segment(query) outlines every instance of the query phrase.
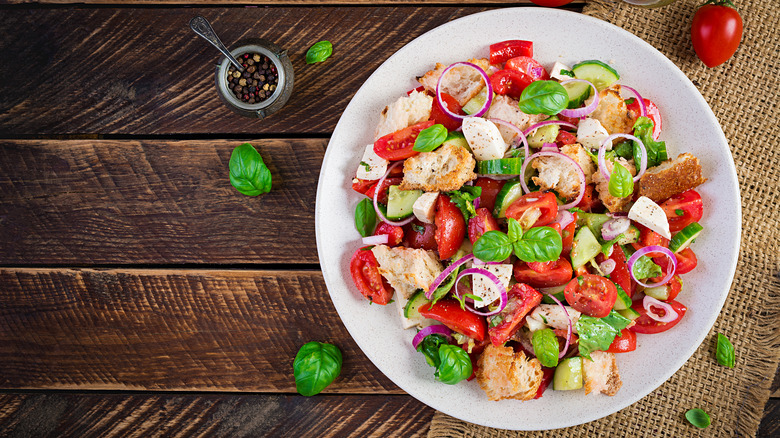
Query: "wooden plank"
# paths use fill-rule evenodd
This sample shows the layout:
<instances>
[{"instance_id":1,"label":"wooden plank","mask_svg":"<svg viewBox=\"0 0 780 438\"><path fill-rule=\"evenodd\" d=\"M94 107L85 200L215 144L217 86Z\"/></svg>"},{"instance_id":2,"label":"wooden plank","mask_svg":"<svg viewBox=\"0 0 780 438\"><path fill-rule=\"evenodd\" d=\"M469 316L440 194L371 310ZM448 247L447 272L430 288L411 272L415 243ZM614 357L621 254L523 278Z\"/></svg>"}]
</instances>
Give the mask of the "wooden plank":
<instances>
[{"instance_id":1,"label":"wooden plank","mask_svg":"<svg viewBox=\"0 0 780 438\"><path fill-rule=\"evenodd\" d=\"M178 141L82 140L63 141L43 140L0 140L0 265L49 264L65 265L207 263L317 263L314 229L314 208L318 174L327 139L292 139L288 140L250 140L261 152L273 175L274 184L271 193L258 197L243 196L229 182L228 164L232 150L241 140Z\"/></svg>"},{"instance_id":2,"label":"wooden plank","mask_svg":"<svg viewBox=\"0 0 780 438\"><path fill-rule=\"evenodd\" d=\"M339 346L344 356L341 376L327 389L326 393L403 393L366 358L347 332L332 305L320 271L222 271L19 269L1 269L0 274L0 377L0 389L152 390L295 392L292 362L299 348L308 341L329 342Z\"/></svg>"},{"instance_id":3,"label":"wooden plank","mask_svg":"<svg viewBox=\"0 0 780 438\"><path fill-rule=\"evenodd\" d=\"M771 438L780 436L780 399L774 398L769 399L764 409L764 414L757 434L757 438Z\"/></svg>"},{"instance_id":4,"label":"wooden plank","mask_svg":"<svg viewBox=\"0 0 780 438\"><path fill-rule=\"evenodd\" d=\"M9 9L0 14L0 120L0 138L24 135L83 134L134 134L253 133L330 133L350 99L371 73L388 57L417 36L450 20L487 9L483 7L344 7L170 8ZM264 37L287 49L295 70L295 92L283 111L262 121L236 116L221 103L214 88L214 65L220 56L213 47L189 30L187 23L195 15L206 15L227 46L247 37ZM328 40L334 43L334 55L324 63L305 65L305 51L318 40Z\"/></svg>"},{"instance_id":5,"label":"wooden plank","mask_svg":"<svg viewBox=\"0 0 780 438\"><path fill-rule=\"evenodd\" d=\"M306 397L286 395L239 395L69 394L53 393L49 394L0 394L0 435L7 436L160 436L172 437L191 436L241 437L248 436L290 437L295 436L342 437L388 436L425 437L435 410L406 395L388 396L355 395Z\"/></svg>"},{"instance_id":6,"label":"wooden plank","mask_svg":"<svg viewBox=\"0 0 780 438\"><path fill-rule=\"evenodd\" d=\"M268 5L272 6L287 5L313 6L340 5L412 5L426 3L426 0L200 0L81 0L77 2L73 0L4 0L10 4L70 4L74 3L92 5L131 5L136 6L159 5L191 5L195 4L218 5ZM437 4L507 4L507 0L437 0ZM532 0L515 0L512 4L521 5L533 5ZM574 0L568 6L582 6L586 0Z\"/></svg>"}]
</instances>

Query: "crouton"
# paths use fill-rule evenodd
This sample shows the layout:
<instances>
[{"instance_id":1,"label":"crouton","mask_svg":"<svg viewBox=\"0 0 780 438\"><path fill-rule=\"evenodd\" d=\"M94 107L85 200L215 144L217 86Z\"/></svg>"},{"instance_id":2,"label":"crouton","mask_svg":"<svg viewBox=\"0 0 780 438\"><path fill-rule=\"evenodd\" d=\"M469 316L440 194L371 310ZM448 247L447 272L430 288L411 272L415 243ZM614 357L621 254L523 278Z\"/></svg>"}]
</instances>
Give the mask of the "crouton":
<instances>
[{"instance_id":1,"label":"crouton","mask_svg":"<svg viewBox=\"0 0 780 438\"><path fill-rule=\"evenodd\" d=\"M639 180L639 196L646 196L657 203L661 202L686 190L692 189L708 180L702 176L702 170L698 158L689 153L683 153L673 160L669 159L654 167L647 170Z\"/></svg>"},{"instance_id":2,"label":"crouton","mask_svg":"<svg viewBox=\"0 0 780 438\"><path fill-rule=\"evenodd\" d=\"M446 144L431 152L424 152L409 158L404 163L404 176L400 188L404 190L420 189L429 192L439 192L457 190L467 182L476 179L474 171L476 162L471 153L461 147L450 144Z\"/></svg>"},{"instance_id":3,"label":"crouton","mask_svg":"<svg viewBox=\"0 0 780 438\"><path fill-rule=\"evenodd\" d=\"M400 97L390 105L385 107L381 114L381 120L375 131L375 140L383 136L415 124L428 120L430 117L433 98L424 92L413 91L409 96Z\"/></svg>"},{"instance_id":4,"label":"crouton","mask_svg":"<svg viewBox=\"0 0 780 438\"><path fill-rule=\"evenodd\" d=\"M602 351L594 351L590 355L593 360L583 359L583 368L584 386L587 394L594 392L599 392L613 397L618 391L622 385L616 362L615 354Z\"/></svg>"},{"instance_id":5,"label":"crouton","mask_svg":"<svg viewBox=\"0 0 780 438\"><path fill-rule=\"evenodd\" d=\"M542 381L543 373L540 362L535 358L529 360L522 351L515 353L511 347L498 347L488 343L478 360L476 377L480 386L486 393L489 400L496 401L504 399L530 400L534 398Z\"/></svg>"},{"instance_id":6,"label":"crouton","mask_svg":"<svg viewBox=\"0 0 780 438\"><path fill-rule=\"evenodd\" d=\"M615 85L602 91L599 94L600 99L597 108L588 116L599 121L609 134L621 133L625 133L629 134L633 133L633 126L636 121L637 117L633 112L629 111L625 102L620 95L620 85Z\"/></svg>"},{"instance_id":7,"label":"crouton","mask_svg":"<svg viewBox=\"0 0 780 438\"><path fill-rule=\"evenodd\" d=\"M596 183L596 189L602 202L610 212L620 212L627 211L627 207L632 200L631 196L621 198L612 196L609 192L608 182L598 169L593 175L593 182ZM626 168L633 177L637 173L632 160L631 162L620 157L615 160ZM605 160L608 174L611 174L614 166L611 160Z\"/></svg>"},{"instance_id":8,"label":"crouton","mask_svg":"<svg viewBox=\"0 0 780 438\"><path fill-rule=\"evenodd\" d=\"M576 325L582 313L568 306L566 310L568 317L562 308L557 304L540 304L526 317L526 323L531 330L536 329L543 328L547 326L554 328L552 329L568 330L569 319L571 317L573 333L577 333Z\"/></svg>"},{"instance_id":9,"label":"crouton","mask_svg":"<svg viewBox=\"0 0 780 438\"><path fill-rule=\"evenodd\" d=\"M484 81L481 75L472 68L465 66L458 66L450 70L447 74L447 78L442 85L442 92L450 95L458 101L461 106L465 104L480 92L485 85ZM442 73L448 66L437 62L434 70L429 71L421 77L416 78L423 85L428 92L435 93L437 84ZM471 59L467 62L474 64L487 71L489 64L489 60L484 59Z\"/></svg>"},{"instance_id":10,"label":"crouton","mask_svg":"<svg viewBox=\"0 0 780 438\"><path fill-rule=\"evenodd\" d=\"M534 124L544 120L547 116L543 114L533 115L526 114L519 109L517 100L505 95L496 95L493 100L491 106L484 117L486 118L494 118L506 121L513 124L521 130L525 130ZM498 123L498 127L504 140L508 144L512 144L517 134L514 130Z\"/></svg>"},{"instance_id":11,"label":"crouton","mask_svg":"<svg viewBox=\"0 0 780 438\"><path fill-rule=\"evenodd\" d=\"M403 298L409 299L417 289L427 290L432 282L439 276L444 269L433 253L424 250L401 247L391 248L385 245L377 245L371 250L377 260L380 273Z\"/></svg>"},{"instance_id":12,"label":"crouton","mask_svg":"<svg viewBox=\"0 0 780 438\"><path fill-rule=\"evenodd\" d=\"M578 169L569 161L562 157L542 156L531 162L531 166L538 171L538 176L531 177L535 184L539 186L542 191L553 190L561 197L570 201L576 198L582 189ZM586 178L586 184L591 181L595 167L586 151L577 143L563 146L561 152L573 159L577 163L584 173Z\"/></svg>"}]
</instances>

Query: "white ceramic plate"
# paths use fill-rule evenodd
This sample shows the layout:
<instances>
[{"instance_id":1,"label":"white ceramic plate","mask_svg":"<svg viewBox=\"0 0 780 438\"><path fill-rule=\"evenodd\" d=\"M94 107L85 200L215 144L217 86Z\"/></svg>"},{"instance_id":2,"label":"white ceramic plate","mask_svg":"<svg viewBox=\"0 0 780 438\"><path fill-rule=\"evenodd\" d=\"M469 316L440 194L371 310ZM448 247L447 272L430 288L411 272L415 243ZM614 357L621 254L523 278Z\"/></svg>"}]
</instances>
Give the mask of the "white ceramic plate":
<instances>
[{"instance_id":1,"label":"white ceramic plate","mask_svg":"<svg viewBox=\"0 0 780 438\"><path fill-rule=\"evenodd\" d=\"M409 394L437 410L466 421L492 427L521 430L542 430L571 426L602 418L634 403L662 384L685 363L704 339L716 319L728 293L735 272L739 243L741 214L736 171L725 138L710 108L686 76L669 60L643 40L611 24L573 12L544 8L514 8L484 12L449 22L413 40L384 62L357 92L340 119L329 144L320 173L316 209L316 237L322 271L333 302L343 322L366 356L389 378ZM671 331L655 335L640 335L636 352L619 355L618 362L623 384L617 396L548 390L542 399L524 402L513 400L489 402L475 380L452 386L434 381L433 370L411 346L414 330L402 330L394 303L388 306L370 305L356 290L349 273L349 258L360 245L360 236L354 226L354 207L362 197L350 189L364 147L372 141L382 108L418 85L413 78L431 69L436 62L451 63L475 57L487 57L489 44L510 39L533 40L535 58L549 68L557 59L569 65L582 60L597 59L610 63L621 75L620 83L632 86L659 105L663 118L662 140L666 141L672 157L687 150L700 158L708 182L698 189L704 199L705 213L701 222L706 231L694 246L699 262L697 270L685 276L685 286L678 299L690 309L684 319Z\"/></svg>"}]
</instances>

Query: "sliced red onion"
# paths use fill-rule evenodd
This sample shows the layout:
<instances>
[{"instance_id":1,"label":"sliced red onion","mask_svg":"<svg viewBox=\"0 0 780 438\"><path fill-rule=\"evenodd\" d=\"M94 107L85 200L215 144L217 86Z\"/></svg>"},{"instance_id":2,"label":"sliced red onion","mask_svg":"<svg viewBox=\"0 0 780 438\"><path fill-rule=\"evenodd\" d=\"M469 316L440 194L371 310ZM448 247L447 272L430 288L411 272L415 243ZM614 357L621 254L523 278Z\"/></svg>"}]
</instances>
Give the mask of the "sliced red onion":
<instances>
[{"instance_id":1,"label":"sliced red onion","mask_svg":"<svg viewBox=\"0 0 780 438\"><path fill-rule=\"evenodd\" d=\"M557 120L548 120L544 121L534 124L522 132L526 137L532 133L537 129L543 126L550 125L554 124L570 128L575 130L578 128L573 124L568 122Z\"/></svg>"},{"instance_id":2,"label":"sliced red onion","mask_svg":"<svg viewBox=\"0 0 780 438\"><path fill-rule=\"evenodd\" d=\"M609 275L613 272L616 267L616 263L614 259L608 259L603 262L599 264L599 268L604 276Z\"/></svg>"},{"instance_id":3,"label":"sliced red onion","mask_svg":"<svg viewBox=\"0 0 780 438\"><path fill-rule=\"evenodd\" d=\"M642 248L638 250L629 258L627 263L629 271L633 280L646 288L649 288L663 285L669 282L674 275L677 267L677 260L673 253L668 249L664 247L655 245L651 245ZM670 260L671 268L665 277L659 283L647 284L643 283L634 275L634 266L637 260L644 255L656 252L660 252Z\"/></svg>"},{"instance_id":4,"label":"sliced red onion","mask_svg":"<svg viewBox=\"0 0 780 438\"><path fill-rule=\"evenodd\" d=\"M408 218L401 221L391 221L383 214L378 205L378 195L383 183L392 170L403 163L402 161L398 161L390 166L386 172L379 180L374 191L373 200L373 205L376 212L381 221L388 223L390 225L401 226L405 225L409 223L414 219L414 214Z\"/></svg>"},{"instance_id":5,"label":"sliced red onion","mask_svg":"<svg viewBox=\"0 0 780 438\"><path fill-rule=\"evenodd\" d=\"M560 209L553 223L559 223L562 230L564 229L575 220L574 215L567 210Z\"/></svg>"},{"instance_id":6,"label":"sliced red onion","mask_svg":"<svg viewBox=\"0 0 780 438\"><path fill-rule=\"evenodd\" d=\"M663 323L668 323L677 319L678 315L674 308L669 304L647 295L645 295L643 302L643 306L646 311L648 316L654 320ZM663 309L664 312L664 316L659 316L650 308L657 307Z\"/></svg>"},{"instance_id":7,"label":"sliced red onion","mask_svg":"<svg viewBox=\"0 0 780 438\"><path fill-rule=\"evenodd\" d=\"M432 334L439 334L451 338L452 330L445 326L440 324L431 325L424 328L417 333L412 340L412 345L416 350L418 346L424 339L424 338Z\"/></svg>"},{"instance_id":8,"label":"sliced red onion","mask_svg":"<svg viewBox=\"0 0 780 438\"><path fill-rule=\"evenodd\" d=\"M492 273L482 268L469 268L460 272L456 279L456 286L463 277L470 275L483 275L495 284L499 288L500 296L499 307L495 310L488 312L481 312L469 306L465 306L466 310L481 316L490 316L501 312L507 305L508 298L506 289L498 278ZM456 295L458 299L461 299L458 289L456 287Z\"/></svg>"},{"instance_id":9,"label":"sliced red onion","mask_svg":"<svg viewBox=\"0 0 780 438\"><path fill-rule=\"evenodd\" d=\"M636 176L632 180L637 182L645 172L647 167L647 151L642 141L636 137L632 135L621 133L613 134L606 138L599 148L598 157L599 170L608 183L611 175L606 170L605 156L606 152L606 145L611 143L611 141L617 138L624 138L635 141L639 144L642 155L641 156L641 160L640 169Z\"/></svg>"},{"instance_id":10,"label":"sliced red onion","mask_svg":"<svg viewBox=\"0 0 780 438\"><path fill-rule=\"evenodd\" d=\"M379 234L381 235L368 236L363 238L362 241L363 245L376 245L387 244L389 240L389 234Z\"/></svg>"},{"instance_id":11,"label":"sliced red onion","mask_svg":"<svg viewBox=\"0 0 780 438\"><path fill-rule=\"evenodd\" d=\"M542 156L562 157L570 162L576 168L580 183L580 190L578 195L575 200L569 203L559 206L559 210L565 210L575 206L581 201L584 196L585 191L586 181L584 172L578 163L570 157L560 152L544 151L540 151L530 156L526 159L524 161L521 168L520 181L525 194L530 193L530 190L525 181L525 175L528 164L535 158Z\"/></svg>"},{"instance_id":12,"label":"sliced red onion","mask_svg":"<svg viewBox=\"0 0 780 438\"><path fill-rule=\"evenodd\" d=\"M504 261L490 262L483 261L475 257L474 258L472 262L472 265L476 266L483 265L495 265L506 264Z\"/></svg>"},{"instance_id":13,"label":"sliced red onion","mask_svg":"<svg viewBox=\"0 0 780 438\"><path fill-rule=\"evenodd\" d=\"M635 95L640 107L640 117L643 117L647 115L646 104L645 106L644 100L637 90L631 87L625 85L621 85L621 89L626 89L628 90Z\"/></svg>"},{"instance_id":14,"label":"sliced red onion","mask_svg":"<svg viewBox=\"0 0 780 438\"><path fill-rule=\"evenodd\" d=\"M554 143L544 143L540 151L545 152L559 152L559 150L558 146Z\"/></svg>"},{"instance_id":15,"label":"sliced red onion","mask_svg":"<svg viewBox=\"0 0 780 438\"><path fill-rule=\"evenodd\" d=\"M573 329L573 325L571 317L568 312L566 308L561 301L556 298L552 293L546 294L546 295L555 301L563 310L567 318L568 322L568 328L566 341L563 349L559 354L559 359L564 357L567 351L570 344L570 340L572 336Z\"/></svg>"},{"instance_id":16,"label":"sliced red onion","mask_svg":"<svg viewBox=\"0 0 780 438\"><path fill-rule=\"evenodd\" d=\"M607 212L605 213L608 217L615 218L627 217L628 213L626 212Z\"/></svg>"},{"instance_id":17,"label":"sliced red onion","mask_svg":"<svg viewBox=\"0 0 780 438\"><path fill-rule=\"evenodd\" d=\"M458 62L450 65L442 71L436 86L436 99L442 110L451 117L456 119L461 120L467 117L478 117L483 115L489 108L492 103L493 95L493 90L488 75L482 68L475 64L467 62ZM450 70L458 66L467 66L475 69L480 75L485 83L486 91L486 98L485 103L482 108L475 113L470 115L461 115L451 112L441 98L441 86L443 79Z\"/></svg>"},{"instance_id":18,"label":"sliced red onion","mask_svg":"<svg viewBox=\"0 0 780 438\"><path fill-rule=\"evenodd\" d=\"M559 114L560 114L566 117L577 118L582 118L593 112L597 108L599 101L599 94L597 88L591 82L581 79L572 79L561 82L561 85L578 82L587 83L592 89L594 94L592 102L584 107L573 109L562 109Z\"/></svg>"},{"instance_id":19,"label":"sliced red onion","mask_svg":"<svg viewBox=\"0 0 780 438\"><path fill-rule=\"evenodd\" d=\"M526 136L523 131L519 129L516 125L504 120L495 118L490 118L486 120L489 120L495 124L499 124L507 127L514 131L523 143L524 151L524 157L528 157L530 153L528 141ZM516 149L517 142L516 139L511 147L509 151Z\"/></svg>"},{"instance_id":20,"label":"sliced red onion","mask_svg":"<svg viewBox=\"0 0 780 438\"><path fill-rule=\"evenodd\" d=\"M474 199L473 203L475 210L479 208L481 202L480 197L476 197L478 198Z\"/></svg>"},{"instance_id":21,"label":"sliced red onion","mask_svg":"<svg viewBox=\"0 0 780 438\"><path fill-rule=\"evenodd\" d=\"M626 218L614 218L609 220L602 225L601 232L602 238L607 241L614 239L620 235L628 230L630 225L630 220Z\"/></svg>"},{"instance_id":22,"label":"sliced red onion","mask_svg":"<svg viewBox=\"0 0 780 438\"><path fill-rule=\"evenodd\" d=\"M427 299L432 299L433 293L445 280L453 271L465 263L474 258L473 254L469 254L454 262L447 267L431 284L425 294Z\"/></svg>"}]
</instances>

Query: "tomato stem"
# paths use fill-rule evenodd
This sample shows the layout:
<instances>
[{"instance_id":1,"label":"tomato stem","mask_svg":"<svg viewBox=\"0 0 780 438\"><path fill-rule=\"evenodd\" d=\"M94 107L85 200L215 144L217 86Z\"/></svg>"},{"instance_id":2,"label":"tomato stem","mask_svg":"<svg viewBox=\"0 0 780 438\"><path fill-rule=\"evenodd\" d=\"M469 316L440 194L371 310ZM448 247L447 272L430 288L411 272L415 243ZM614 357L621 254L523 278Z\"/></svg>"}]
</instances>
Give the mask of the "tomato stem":
<instances>
[{"instance_id":1,"label":"tomato stem","mask_svg":"<svg viewBox=\"0 0 780 438\"><path fill-rule=\"evenodd\" d=\"M701 5L699 6L711 5L720 6L724 6L733 8L737 9L736 8L734 4L731 0L707 0Z\"/></svg>"}]
</instances>

